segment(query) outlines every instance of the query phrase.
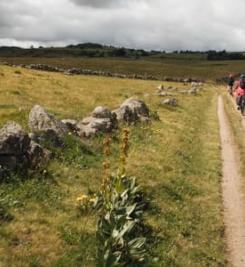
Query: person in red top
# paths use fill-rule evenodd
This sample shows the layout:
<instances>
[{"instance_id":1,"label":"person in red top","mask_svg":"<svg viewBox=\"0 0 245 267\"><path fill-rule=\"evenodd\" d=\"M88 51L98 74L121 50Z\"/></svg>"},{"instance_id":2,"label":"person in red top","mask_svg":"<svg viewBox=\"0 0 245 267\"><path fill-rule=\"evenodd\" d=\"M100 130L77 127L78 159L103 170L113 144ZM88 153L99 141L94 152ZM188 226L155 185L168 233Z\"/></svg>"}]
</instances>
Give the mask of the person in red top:
<instances>
[{"instance_id":1,"label":"person in red top","mask_svg":"<svg viewBox=\"0 0 245 267\"><path fill-rule=\"evenodd\" d=\"M245 95L245 75L243 74L240 76L240 80L235 84L234 89L235 94L236 98L236 102L239 110L241 101L243 95Z\"/></svg>"}]
</instances>

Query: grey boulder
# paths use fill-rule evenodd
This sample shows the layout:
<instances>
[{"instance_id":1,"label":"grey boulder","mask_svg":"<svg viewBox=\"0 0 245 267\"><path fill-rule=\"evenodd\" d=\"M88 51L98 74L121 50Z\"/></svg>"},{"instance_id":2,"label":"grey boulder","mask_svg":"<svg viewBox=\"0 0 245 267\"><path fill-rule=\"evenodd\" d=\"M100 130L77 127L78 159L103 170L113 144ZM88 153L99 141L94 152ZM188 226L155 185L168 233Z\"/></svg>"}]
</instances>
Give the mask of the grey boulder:
<instances>
[{"instance_id":1,"label":"grey boulder","mask_svg":"<svg viewBox=\"0 0 245 267\"><path fill-rule=\"evenodd\" d=\"M163 105L166 105L175 107L179 104L178 103L177 99L173 98L169 98L171 99L166 99L161 101L162 106Z\"/></svg>"},{"instance_id":2,"label":"grey boulder","mask_svg":"<svg viewBox=\"0 0 245 267\"><path fill-rule=\"evenodd\" d=\"M114 114L108 109L104 107L97 107L91 114L91 116L86 118L79 122L76 126L78 130L78 135L82 137L90 137L94 136L99 133L106 133L110 132L118 127L117 118L116 120L116 115Z\"/></svg>"},{"instance_id":3,"label":"grey boulder","mask_svg":"<svg viewBox=\"0 0 245 267\"><path fill-rule=\"evenodd\" d=\"M14 122L8 122L0 131L0 155L20 155L26 152L28 149L30 143L30 139L27 133L25 133L20 125Z\"/></svg>"},{"instance_id":4,"label":"grey boulder","mask_svg":"<svg viewBox=\"0 0 245 267\"><path fill-rule=\"evenodd\" d=\"M130 98L125 101L122 104L119 109L113 111L116 114L117 120L121 122L125 122L129 124L133 124L137 122L138 121L149 121L149 109L145 103L141 100L134 98Z\"/></svg>"},{"instance_id":5,"label":"grey boulder","mask_svg":"<svg viewBox=\"0 0 245 267\"><path fill-rule=\"evenodd\" d=\"M35 105L32 109L29 115L29 126L31 130L35 133L40 133L42 137L50 140L56 142L54 143L59 143L62 139L67 132L68 134L68 127L54 116L54 115L49 113L42 107L38 105Z\"/></svg>"},{"instance_id":6,"label":"grey boulder","mask_svg":"<svg viewBox=\"0 0 245 267\"><path fill-rule=\"evenodd\" d=\"M62 123L66 125L66 126L70 132L76 133L78 129L77 130L77 125L78 121L70 119L65 119L61 120Z\"/></svg>"},{"instance_id":7,"label":"grey boulder","mask_svg":"<svg viewBox=\"0 0 245 267\"><path fill-rule=\"evenodd\" d=\"M51 158L51 152L48 150L41 147L40 145L33 141L31 141L29 148L27 152L27 156L29 163L29 167L32 169L36 169L42 166L48 165L47 164Z\"/></svg>"},{"instance_id":8,"label":"grey boulder","mask_svg":"<svg viewBox=\"0 0 245 267\"><path fill-rule=\"evenodd\" d=\"M0 170L6 169L11 171L20 170L34 169L42 165L46 164L50 158L50 152L44 149L40 146L34 143L31 139L28 134L23 131L22 127L18 124L13 122L8 122L0 131Z\"/></svg>"}]
</instances>

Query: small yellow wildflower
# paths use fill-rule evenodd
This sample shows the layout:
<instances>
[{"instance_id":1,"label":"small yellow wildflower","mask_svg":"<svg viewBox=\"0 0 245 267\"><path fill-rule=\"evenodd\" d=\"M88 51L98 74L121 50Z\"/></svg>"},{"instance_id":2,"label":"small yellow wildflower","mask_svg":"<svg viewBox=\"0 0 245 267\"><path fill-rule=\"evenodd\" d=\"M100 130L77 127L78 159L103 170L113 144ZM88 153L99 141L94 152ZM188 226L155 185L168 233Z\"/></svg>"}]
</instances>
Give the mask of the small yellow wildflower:
<instances>
[{"instance_id":1,"label":"small yellow wildflower","mask_svg":"<svg viewBox=\"0 0 245 267\"><path fill-rule=\"evenodd\" d=\"M77 202L83 202L87 200L88 200L88 196L86 195L81 195L81 196L77 198Z\"/></svg>"},{"instance_id":2,"label":"small yellow wildflower","mask_svg":"<svg viewBox=\"0 0 245 267\"><path fill-rule=\"evenodd\" d=\"M96 200L96 198L91 198L89 201L94 204L95 204Z\"/></svg>"}]
</instances>

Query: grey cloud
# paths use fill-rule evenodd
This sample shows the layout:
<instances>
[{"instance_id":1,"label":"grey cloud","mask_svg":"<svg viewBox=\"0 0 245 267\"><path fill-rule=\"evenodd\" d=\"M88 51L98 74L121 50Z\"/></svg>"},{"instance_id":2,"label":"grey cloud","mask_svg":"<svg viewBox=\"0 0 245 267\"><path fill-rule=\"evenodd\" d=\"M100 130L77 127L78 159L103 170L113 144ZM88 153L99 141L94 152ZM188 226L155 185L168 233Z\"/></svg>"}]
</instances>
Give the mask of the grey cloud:
<instances>
[{"instance_id":1,"label":"grey cloud","mask_svg":"<svg viewBox=\"0 0 245 267\"><path fill-rule=\"evenodd\" d=\"M0 45L13 45L30 46L30 44L39 45L63 45L82 42L97 42L105 44L150 49L159 49L168 50L183 49L202 50L213 49L244 50L245 36L245 23L242 19L245 2L241 0L205 0L186 0L183 5L183 0L114 0L104 0L100 1L90 0L11 0L0 0Z\"/></svg>"},{"instance_id":2,"label":"grey cloud","mask_svg":"<svg viewBox=\"0 0 245 267\"><path fill-rule=\"evenodd\" d=\"M121 0L89 0L70 0L73 2L78 5L85 6L87 6L97 8L103 8L115 6L123 4L125 1Z\"/></svg>"}]
</instances>

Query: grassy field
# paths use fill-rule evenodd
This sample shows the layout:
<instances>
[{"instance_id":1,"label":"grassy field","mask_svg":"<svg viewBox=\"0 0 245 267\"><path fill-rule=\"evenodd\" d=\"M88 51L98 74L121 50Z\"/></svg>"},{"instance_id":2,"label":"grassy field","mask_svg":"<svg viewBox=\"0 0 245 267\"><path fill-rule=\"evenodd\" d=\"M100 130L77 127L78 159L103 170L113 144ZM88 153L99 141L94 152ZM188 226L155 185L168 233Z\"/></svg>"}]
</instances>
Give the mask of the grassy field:
<instances>
[{"instance_id":1,"label":"grassy field","mask_svg":"<svg viewBox=\"0 0 245 267\"><path fill-rule=\"evenodd\" d=\"M57 58L21 57L5 57L0 58L0 61L6 61L13 64L47 64L67 68L78 67L86 69L109 71L115 73L129 74L152 75L161 80L164 76L175 77L189 77L210 80L214 80L221 77L230 75L228 73L240 73L245 72L245 60L237 61L208 61L194 55L167 55L164 57L144 57L146 58L136 60L132 59L114 58L94 58L72 57Z\"/></svg>"},{"instance_id":2,"label":"grassy field","mask_svg":"<svg viewBox=\"0 0 245 267\"><path fill-rule=\"evenodd\" d=\"M147 266L157 267L216 266L225 266L226 260L223 232L224 232L220 186L221 174L221 162L218 123L216 113L217 94L215 88L208 84L198 96L191 96L173 92L179 100L179 106L175 108L162 107L155 90L159 82L142 81L99 77L75 76L71 77L60 74L32 71L0 66L0 126L10 120L16 120L28 131L27 121L29 111L34 104L40 104L61 118L71 118L80 119L89 114L96 106L101 105L114 109L125 99L131 96L136 96L144 100L153 112L157 112L160 120L153 119L152 124L140 124L130 128L130 149L127 167L127 172L137 178L151 200L151 208L146 215L146 220L152 227L156 242L150 245ZM29 177L14 176L6 182L0 184L0 202L14 218L10 221L0 221L0 266L48 266L52 267L85 266L95 266L96 244L95 234L97 217L93 212L82 216L76 208L76 198L83 193L95 192L101 184L103 155L102 141L103 135L91 140L78 140L68 136L65 148L54 150L55 156L45 171L30 173ZM112 169L116 170L118 163L118 146L121 129L112 134ZM170 84L182 90L185 86L179 84ZM105 61L109 69L112 61ZM159 65L159 73L163 63L151 63ZM133 64L145 64L140 61ZM150 70L153 65L147 65Z\"/></svg>"}]
</instances>

